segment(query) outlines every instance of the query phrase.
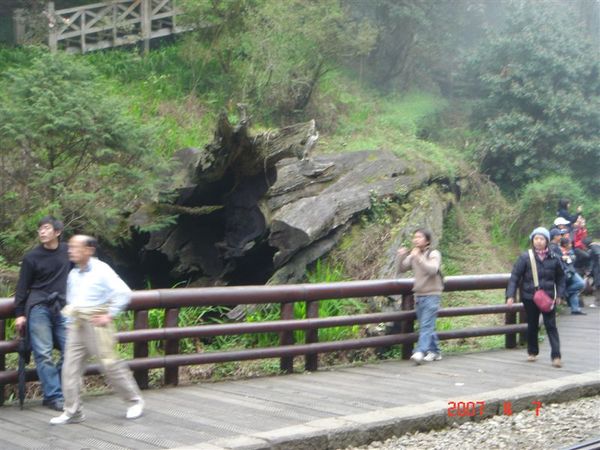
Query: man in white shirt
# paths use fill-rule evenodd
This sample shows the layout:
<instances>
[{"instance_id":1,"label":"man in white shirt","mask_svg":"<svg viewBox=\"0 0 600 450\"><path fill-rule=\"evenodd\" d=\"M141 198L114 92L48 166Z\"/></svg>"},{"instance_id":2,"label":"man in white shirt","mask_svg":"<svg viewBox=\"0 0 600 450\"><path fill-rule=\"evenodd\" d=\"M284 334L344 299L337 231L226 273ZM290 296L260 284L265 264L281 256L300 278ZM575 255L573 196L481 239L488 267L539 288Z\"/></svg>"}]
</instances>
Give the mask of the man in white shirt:
<instances>
[{"instance_id":1,"label":"man in white shirt","mask_svg":"<svg viewBox=\"0 0 600 450\"><path fill-rule=\"evenodd\" d=\"M75 235L69 240L68 247L69 259L76 265L69 274L67 281L67 305L62 311L68 318L66 346L62 374L64 400L64 410L63 414L50 420L51 425L78 423L85 420L80 395L81 381L88 357L95 356L101 363L103 371L111 385L127 404L126 418L133 419L140 417L143 412L144 403L137 385L129 369L124 361L120 360L115 348L116 341L113 318L125 308L130 300L131 290L107 264L94 257L97 244L96 239L83 235Z\"/></svg>"}]
</instances>

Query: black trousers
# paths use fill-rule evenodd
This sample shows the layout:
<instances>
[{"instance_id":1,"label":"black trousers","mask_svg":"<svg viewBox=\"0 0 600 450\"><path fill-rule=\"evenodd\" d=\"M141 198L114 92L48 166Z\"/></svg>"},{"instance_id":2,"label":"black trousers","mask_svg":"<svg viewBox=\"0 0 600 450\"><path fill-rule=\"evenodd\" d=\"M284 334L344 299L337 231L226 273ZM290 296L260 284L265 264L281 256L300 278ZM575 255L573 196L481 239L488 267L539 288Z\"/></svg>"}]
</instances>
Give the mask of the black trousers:
<instances>
[{"instance_id":1,"label":"black trousers","mask_svg":"<svg viewBox=\"0 0 600 450\"><path fill-rule=\"evenodd\" d=\"M561 358L560 347L560 343L558 331L556 324L556 307L551 311L547 313L542 313L535 304L532 299L522 299L525 309L527 317L527 336L528 354L533 355L538 355L539 351L538 339L539 325L539 315L542 314L545 327L551 348L551 358Z\"/></svg>"}]
</instances>

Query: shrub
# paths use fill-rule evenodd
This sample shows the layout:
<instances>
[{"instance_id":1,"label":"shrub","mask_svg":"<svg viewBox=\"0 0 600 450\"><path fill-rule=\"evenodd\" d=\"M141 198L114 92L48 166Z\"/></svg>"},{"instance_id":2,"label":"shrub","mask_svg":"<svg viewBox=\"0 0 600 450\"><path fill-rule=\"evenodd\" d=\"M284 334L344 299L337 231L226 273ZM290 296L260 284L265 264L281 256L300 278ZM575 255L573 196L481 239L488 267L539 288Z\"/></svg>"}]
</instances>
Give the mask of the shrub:
<instances>
[{"instance_id":1,"label":"shrub","mask_svg":"<svg viewBox=\"0 0 600 450\"><path fill-rule=\"evenodd\" d=\"M158 188L159 177L151 175L162 168L162 162L152 152L153 130L132 119L126 112L126 105L108 93L92 69L79 58L62 54L41 54L28 66L9 69L0 83L0 91L5 94L0 106L0 237L5 258L15 260L31 242L36 221L40 216L51 213L63 219L68 233L87 232L113 243L127 234L126 213L143 201L153 198Z\"/></svg>"},{"instance_id":2,"label":"shrub","mask_svg":"<svg viewBox=\"0 0 600 450\"><path fill-rule=\"evenodd\" d=\"M587 221L588 230L592 233L600 228L600 208L592 195L587 193L569 176L557 175L551 175L541 180L529 183L523 190L518 203L517 215L512 230L513 234L520 239L527 238L532 229L539 226L551 227L556 216L558 201L563 198L569 199L574 213L576 206L583 206L583 214Z\"/></svg>"}]
</instances>

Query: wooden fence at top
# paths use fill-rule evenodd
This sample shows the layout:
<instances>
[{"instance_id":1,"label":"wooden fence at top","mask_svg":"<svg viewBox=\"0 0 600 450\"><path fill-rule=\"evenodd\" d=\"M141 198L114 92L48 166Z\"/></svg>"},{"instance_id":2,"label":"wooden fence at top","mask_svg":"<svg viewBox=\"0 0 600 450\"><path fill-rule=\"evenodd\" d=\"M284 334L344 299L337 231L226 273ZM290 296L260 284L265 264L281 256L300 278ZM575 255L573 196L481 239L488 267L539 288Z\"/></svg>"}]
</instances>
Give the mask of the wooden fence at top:
<instances>
[{"instance_id":1,"label":"wooden fence at top","mask_svg":"<svg viewBox=\"0 0 600 450\"><path fill-rule=\"evenodd\" d=\"M175 0L112 0L75 7L56 10L53 2L48 2L45 14L48 25L48 46L52 52L62 49L67 51L84 53L95 50L131 44L143 41L145 51L148 51L151 39L188 31L190 28L177 25L176 17L180 13L175 4ZM23 10L15 10L14 15L15 40L18 45L26 40L28 26Z\"/></svg>"},{"instance_id":2,"label":"wooden fence at top","mask_svg":"<svg viewBox=\"0 0 600 450\"><path fill-rule=\"evenodd\" d=\"M133 343L133 359L128 362L140 387L147 388L149 369L164 368L164 383L177 385L179 366L280 357L280 370L290 373L293 369L293 357L305 356L305 370L314 371L318 370L318 353L364 348L378 348L402 344L402 357L408 360L418 336L414 331L415 313L411 279L393 279L314 284L173 289L138 291L134 292L128 309L134 311L134 330L118 332L119 343ZM492 327L476 327L439 332L441 340L505 334L505 347L512 348L516 347L518 333L522 343L526 326L523 322L523 307L521 303L510 306L504 304L471 307L443 308L439 311L439 317L491 314L505 314L504 325ZM264 322L228 323L178 327L179 309L183 307L252 304L280 303L281 307L280 320ZM201 353L179 354L179 340L184 338L234 335L279 332L279 346ZM354 298L401 295L400 311L318 318L319 302L331 299ZM6 319L14 317L13 299L0 299L0 406L4 401L4 385L17 383L17 370L6 367L6 354L17 352L18 341L6 336ZM322 328L368 324L392 321L392 334L335 341L319 342L318 330ZM509 274L490 275L451 276L445 278L445 292L458 291L500 289L506 288ZM149 309L164 309L164 328L148 329ZM163 342L164 355L150 357L148 342L158 340ZM306 302L306 319L294 319L294 302ZM305 341L301 343L294 342L294 330L305 330ZM34 369L27 369L26 380L36 380L37 376ZM90 365L86 374L99 373L98 365Z\"/></svg>"}]
</instances>

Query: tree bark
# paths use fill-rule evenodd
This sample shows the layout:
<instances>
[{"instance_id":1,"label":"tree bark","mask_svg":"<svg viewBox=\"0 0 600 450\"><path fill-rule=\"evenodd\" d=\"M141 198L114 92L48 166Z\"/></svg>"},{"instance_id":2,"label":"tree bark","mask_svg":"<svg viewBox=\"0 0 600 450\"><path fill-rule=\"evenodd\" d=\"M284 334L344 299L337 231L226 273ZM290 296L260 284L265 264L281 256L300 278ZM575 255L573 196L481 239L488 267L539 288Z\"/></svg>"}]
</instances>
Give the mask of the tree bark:
<instances>
[{"instance_id":1,"label":"tree bark","mask_svg":"<svg viewBox=\"0 0 600 450\"><path fill-rule=\"evenodd\" d=\"M143 274L150 273L152 287L170 287L176 282L186 278L194 285L279 283L301 281L308 266L336 246L348 228L377 202L387 199L402 199L433 182L436 175L425 163L405 162L390 151L358 151L312 157L310 153L318 139L314 120L252 136L249 132L247 116L234 127L223 113L219 119L213 142L202 149L183 149L174 156L173 170L168 176L167 199L156 205L147 205L129 220L138 227L153 222L152 211L179 215L176 223L164 229L147 233L137 266Z\"/></svg>"}]
</instances>

